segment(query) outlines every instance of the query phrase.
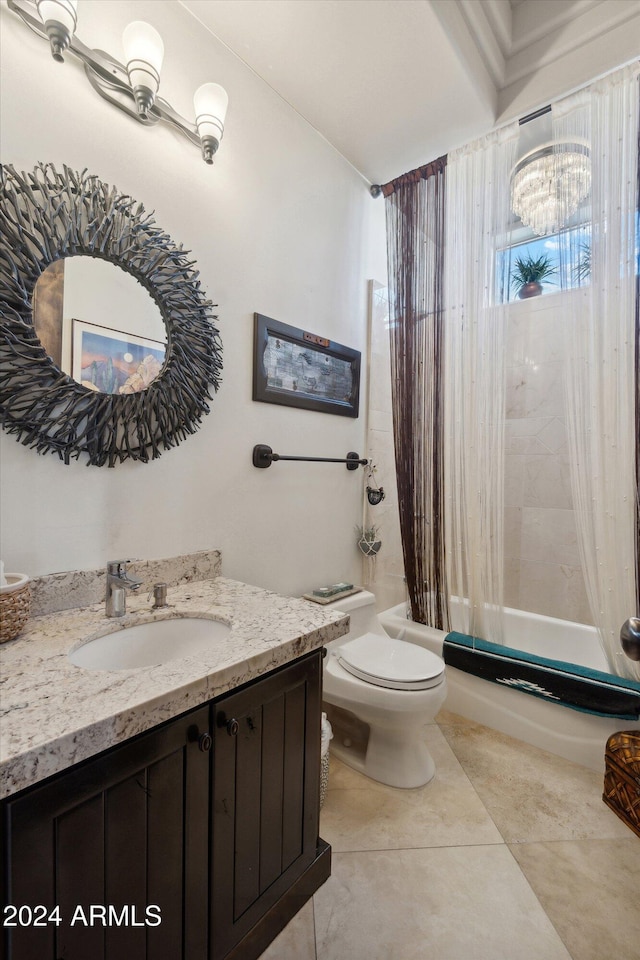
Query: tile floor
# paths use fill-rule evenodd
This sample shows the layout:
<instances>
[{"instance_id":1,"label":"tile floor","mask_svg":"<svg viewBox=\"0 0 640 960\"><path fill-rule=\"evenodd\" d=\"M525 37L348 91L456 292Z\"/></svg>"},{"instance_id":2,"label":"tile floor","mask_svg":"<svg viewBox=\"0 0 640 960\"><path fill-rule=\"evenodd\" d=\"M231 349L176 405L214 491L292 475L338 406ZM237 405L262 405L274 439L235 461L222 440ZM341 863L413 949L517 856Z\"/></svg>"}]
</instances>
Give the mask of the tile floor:
<instances>
[{"instance_id":1,"label":"tile floor","mask_svg":"<svg viewBox=\"0 0 640 960\"><path fill-rule=\"evenodd\" d=\"M329 787L321 818L321 834L333 847L332 876L266 951L261 960L640 960L640 839L602 803L602 776L443 710L425 732L437 769L436 778L424 788L399 790L373 782L332 758L330 762Z\"/></svg>"}]
</instances>

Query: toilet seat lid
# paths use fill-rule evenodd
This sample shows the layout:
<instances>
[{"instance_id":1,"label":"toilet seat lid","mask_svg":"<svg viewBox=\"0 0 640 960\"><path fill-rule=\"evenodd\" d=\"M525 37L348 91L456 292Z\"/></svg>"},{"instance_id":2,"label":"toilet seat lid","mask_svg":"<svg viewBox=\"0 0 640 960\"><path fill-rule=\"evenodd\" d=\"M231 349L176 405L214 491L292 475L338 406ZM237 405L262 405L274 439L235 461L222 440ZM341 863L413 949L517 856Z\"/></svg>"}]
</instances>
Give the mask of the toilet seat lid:
<instances>
[{"instance_id":1,"label":"toilet seat lid","mask_svg":"<svg viewBox=\"0 0 640 960\"><path fill-rule=\"evenodd\" d=\"M367 633L343 645L338 652L338 659L341 666L351 674L369 683L394 689L421 690L435 686L441 682L444 674L444 661L434 653L412 643L377 634Z\"/></svg>"}]
</instances>

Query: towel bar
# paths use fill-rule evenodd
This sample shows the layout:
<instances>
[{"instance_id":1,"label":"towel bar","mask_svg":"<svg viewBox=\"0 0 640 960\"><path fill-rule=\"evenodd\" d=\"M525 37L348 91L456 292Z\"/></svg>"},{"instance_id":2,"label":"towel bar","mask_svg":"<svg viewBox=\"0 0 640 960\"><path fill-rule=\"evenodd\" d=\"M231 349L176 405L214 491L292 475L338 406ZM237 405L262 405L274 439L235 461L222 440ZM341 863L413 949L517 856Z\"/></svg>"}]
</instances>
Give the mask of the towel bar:
<instances>
[{"instance_id":1,"label":"towel bar","mask_svg":"<svg viewBox=\"0 0 640 960\"><path fill-rule=\"evenodd\" d=\"M354 452L349 452L345 458L306 457L302 456L290 456L280 455L273 452L271 447L265 444L254 445L252 461L254 466L258 468L268 468L272 462L280 460L318 462L345 463L348 470L357 470L358 466L363 466L367 464L368 460L364 458L360 458L358 453Z\"/></svg>"}]
</instances>

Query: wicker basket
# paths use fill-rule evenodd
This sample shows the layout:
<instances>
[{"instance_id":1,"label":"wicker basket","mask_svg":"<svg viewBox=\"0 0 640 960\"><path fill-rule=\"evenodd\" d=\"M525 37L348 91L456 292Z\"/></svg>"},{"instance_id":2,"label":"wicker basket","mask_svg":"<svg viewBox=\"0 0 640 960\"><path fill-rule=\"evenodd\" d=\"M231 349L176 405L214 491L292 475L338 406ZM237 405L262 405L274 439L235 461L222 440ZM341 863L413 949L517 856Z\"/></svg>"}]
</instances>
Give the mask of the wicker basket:
<instances>
[{"instance_id":1,"label":"wicker basket","mask_svg":"<svg viewBox=\"0 0 640 960\"><path fill-rule=\"evenodd\" d=\"M632 731L615 733L608 738L605 755L605 769L603 801L640 837L640 733Z\"/></svg>"},{"instance_id":2,"label":"wicker basket","mask_svg":"<svg viewBox=\"0 0 640 960\"><path fill-rule=\"evenodd\" d=\"M17 637L28 621L30 612L30 587L29 580L24 574L6 574L7 585L0 587L0 643L4 643Z\"/></svg>"}]
</instances>

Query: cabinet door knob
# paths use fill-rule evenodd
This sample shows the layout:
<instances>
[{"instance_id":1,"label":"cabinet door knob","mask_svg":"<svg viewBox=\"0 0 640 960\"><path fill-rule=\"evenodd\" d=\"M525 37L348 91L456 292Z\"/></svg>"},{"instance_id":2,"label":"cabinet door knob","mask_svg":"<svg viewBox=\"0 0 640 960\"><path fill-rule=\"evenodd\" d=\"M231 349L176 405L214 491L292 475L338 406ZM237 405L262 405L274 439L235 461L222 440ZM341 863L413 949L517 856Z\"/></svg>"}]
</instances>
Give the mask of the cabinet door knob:
<instances>
[{"instance_id":1,"label":"cabinet door knob","mask_svg":"<svg viewBox=\"0 0 640 960\"><path fill-rule=\"evenodd\" d=\"M213 739L210 733L206 732L199 736L198 741L198 746L201 751L206 752L210 750L213 743Z\"/></svg>"},{"instance_id":2,"label":"cabinet door knob","mask_svg":"<svg viewBox=\"0 0 640 960\"><path fill-rule=\"evenodd\" d=\"M237 719L232 719L227 722L226 726L227 732L229 736L234 737L238 734L239 728L239 724Z\"/></svg>"}]
</instances>

